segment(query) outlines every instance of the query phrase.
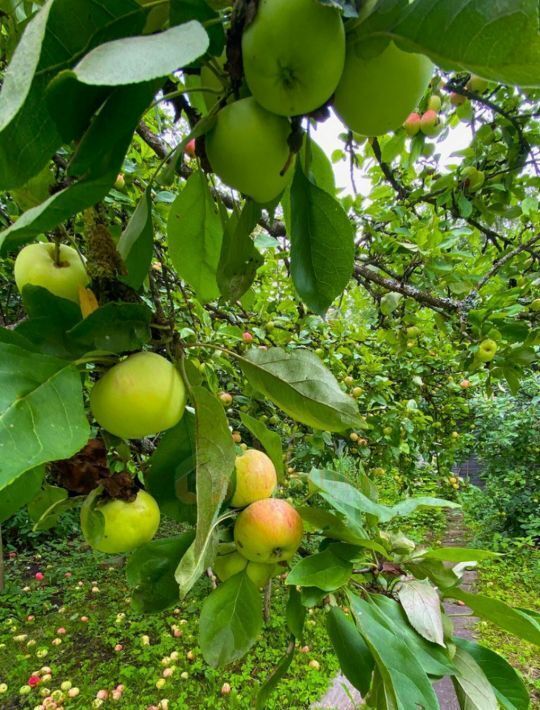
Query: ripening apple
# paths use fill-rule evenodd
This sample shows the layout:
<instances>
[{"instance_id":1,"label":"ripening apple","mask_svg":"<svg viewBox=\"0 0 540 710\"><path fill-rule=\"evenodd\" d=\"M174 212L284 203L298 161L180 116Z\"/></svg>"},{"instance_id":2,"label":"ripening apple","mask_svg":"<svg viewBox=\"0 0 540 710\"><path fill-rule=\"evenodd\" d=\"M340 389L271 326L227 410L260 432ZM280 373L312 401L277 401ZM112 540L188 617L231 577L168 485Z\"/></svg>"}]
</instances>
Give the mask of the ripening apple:
<instances>
[{"instance_id":1,"label":"ripening apple","mask_svg":"<svg viewBox=\"0 0 540 710\"><path fill-rule=\"evenodd\" d=\"M377 136L399 128L417 105L428 85L433 73L433 64L426 56L402 51L391 40L379 54L373 56L365 51L365 40L353 32L347 40L345 67L334 97L334 107L339 117L349 129L365 136Z\"/></svg>"},{"instance_id":2,"label":"ripening apple","mask_svg":"<svg viewBox=\"0 0 540 710\"><path fill-rule=\"evenodd\" d=\"M90 407L93 415L100 426L116 436L126 439L137 439L166 430L178 423L183 415L186 403L186 391L183 381L174 365L160 355L149 352L140 352L130 356L108 370L93 387L90 396Z\"/></svg>"},{"instance_id":3,"label":"ripening apple","mask_svg":"<svg viewBox=\"0 0 540 710\"><path fill-rule=\"evenodd\" d=\"M450 101L453 106L459 106L464 104L467 100L468 99L464 96L453 91L450 95Z\"/></svg>"},{"instance_id":4,"label":"ripening apple","mask_svg":"<svg viewBox=\"0 0 540 710\"><path fill-rule=\"evenodd\" d=\"M114 188L117 190L122 190L124 189L126 185L125 178L123 173L119 173L116 179L114 184Z\"/></svg>"},{"instance_id":5,"label":"ripening apple","mask_svg":"<svg viewBox=\"0 0 540 710\"><path fill-rule=\"evenodd\" d=\"M471 385L470 381L467 379L463 379L460 383L460 387L463 389L468 389Z\"/></svg>"},{"instance_id":6,"label":"ripening apple","mask_svg":"<svg viewBox=\"0 0 540 710\"><path fill-rule=\"evenodd\" d=\"M485 179L485 173L473 166L467 166L462 170L461 175L464 185L468 192L473 193L479 190L483 186Z\"/></svg>"},{"instance_id":7,"label":"ripening apple","mask_svg":"<svg viewBox=\"0 0 540 710\"><path fill-rule=\"evenodd\" d=\"M234 491L230 502L233 507L244 507L258 500L271 497L277 485L277 477L275 468L271 460L264 452L253 449L248 449L240 456L236 457Z\"/></svg>"},{"instance_id":8,"label":"ripening apple","mask_svg":"<svg viewBox=\"0 0 540 710\"><path fill-rule=\"evenodd\" d=\"M254 502L240 513L235 523L234 536L238 551L250 561L268 564L291 559L298 548L302 539L303 529L302 519L293 506L284 500L268 498Z\"/></svg>"},{"instance_id":9,"label":"ripening apple","mask_svg":"<svg viewBox=\"0 0 540 710\"><path fill-rule=\"evenodd\" d=\"M329 4L322 3L317 0L260 0L254 20L244 30L242 41L242 55L246 82L255 99L267 110L282 116L295 116L309 113L322 106L333 94L342 74L345 60L345 33L340 10Z\"/></svg>"},{"instance_id":10,"label":"ripening apple","mask_svg":"<svg viewBox=\"0 0 540 710\"><path fill-rule=\"evenodd\" d=\"M152 540L158 530L160 519L160 512L156 501L150 494L143 490L139 490L133 503L118 499L99 502L94 507L91 496L87 498L81 509L81 530L87 542L96 550L107 553L123 553L131 551ZM91 508L103 516L104 526L100 536L96 538L95 531L91 523Z\"/></svg>"},{"instance_id":11,"label":"ripening apple","mask_svg":"<svg viewBox=\"0 0 540 710\"><path fill-rule=\"evenodd\" d=\"M249 344L253 342L253 335L248 331L247 331L242 334L242 339L244 343Z\"/></svg>"},{"instance_id":12,"label":"ripening apple","mask_svg":"<svg viewBox=\"0 0 540 710\"><path fill-rule=\"evenodd\" d=\"M230 406L232 404L233 398L231 394L227 392L223 392L219 393L218 397L222 404L226 407Z\"/></svg>"},{"instance_id":13,"label":"ripening apple","mask_svg":"<svg viewBox=\"0 0 540 710\"><path fill-rule=\"evenodd\" d=\"M17 256L14 267L14 275L17 287L21 293L25 285L41 286L57 296L79 303L79 288L87 285L90 280L85 268L84 262L76 250L66 245L59 245L57 263L57 245L53 243L45 243L42 242L28 245L21 250Z\"/></svg>"},{"instance_id":14,"label":"ripening apple","mask_svg":"<svg viewBox=\"0 0 540 710\"><path fill-rule=\"evenodd\" d=\"M287 140L290 133L290 124L286 118L270 113L259 105L253 98L249 97L230 104L221 109L212 128L206 135L206 153L213 170L225 184L253 198L256 202L265 203L274 199L284 190L292 177L294 160L289 161L290 152Z\"/></svg>"},{"instance_id":15,"label":"ripening apple","mask_svg":"<svg viewBox=\"0 0 540 710\"><path fill-rule=\"evenodd\" d=\"M402 125L408 135L412 137L417 134L420 130L420 126L421 118L420 114L414 112L409 114L409 115Z\"/></svg>"},{"instance_id":16,"label":"ripening apple","mask_svg":"<svg viewBox=\"0 0 540 710\"><path fill-rule=\"evenodd\" d=\"M421 123L420 127L423 134L427 136L433 136L438 132L439 128L439 117L437 112L433 110L428 110L422 115L421 119Z\"/></svg>"},{"instance_id":17,"label":"ripening apple","mask_svg":"<svg viewBox=\"0 0 540 710\"><path fill-rule=\"evenodd\" d=\"M495 357L498 347L496 342L492 339L489 338L482 341L479 346L477 354L478 359L482 362L487 362L491 361Z\"/></svg>"},{"instance_id":18,"label":"ripening apple","mask_svg":"<svg viewBox=\"0 0 540 710\"><path fill-rule=\"evenodd\" d=\"M184 149L184 153L190 157L195 157L196 153L196 139L192 139L185 145Z\"/></svg>"}]
</instances>

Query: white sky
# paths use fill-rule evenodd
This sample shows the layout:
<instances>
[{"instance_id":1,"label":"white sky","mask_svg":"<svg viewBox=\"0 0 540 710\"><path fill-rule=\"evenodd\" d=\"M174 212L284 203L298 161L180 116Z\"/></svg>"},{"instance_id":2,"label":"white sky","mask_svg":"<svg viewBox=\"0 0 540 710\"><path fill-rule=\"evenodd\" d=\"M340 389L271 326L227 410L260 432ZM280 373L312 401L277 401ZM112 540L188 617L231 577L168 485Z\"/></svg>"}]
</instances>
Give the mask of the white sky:
<instances>
[{"instance_id":1,"label":"white sky","mask_svg":"<svg viewBox=\"0 0 540 710\"><path fill-rule=\"evenodd\" d=\"M440 164L443 168L450 163L457 162L460 158L450 158L452 153L466 148L471 143L471 133L470 128L467 124L460 122L456 127L450 128L448 135L443 141L437 143L437 153L441 155ZM339 148L343 148L343 142L338 139L339 134L346 132L346 130L336 116L332 113L331 117L324 122L317 124L316 130L312 134L315 141L319 144L326 154L330 158L333 151ZM336 179L336 186L345 188L345 193L353 194L350 176L350 167L348 161L340 161L332 165ZM355 181L358 192L363 195L369 194L371 187L371 182L362 176L362 170L356 169Z\"/></svg>"}]
</instances>

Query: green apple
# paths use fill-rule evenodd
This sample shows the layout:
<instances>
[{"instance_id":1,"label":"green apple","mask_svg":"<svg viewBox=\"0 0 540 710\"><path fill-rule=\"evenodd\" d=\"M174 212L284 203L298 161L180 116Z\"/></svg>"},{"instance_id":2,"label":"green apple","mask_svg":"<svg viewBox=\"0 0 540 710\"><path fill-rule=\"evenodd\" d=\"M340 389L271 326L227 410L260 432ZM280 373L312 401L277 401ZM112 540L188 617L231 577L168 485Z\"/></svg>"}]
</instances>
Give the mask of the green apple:
<instances>
[{"instance_id":1,"label":"green apple","mask_svg":"<svg viewBox=\"0 0 540 710\"><path fill-rule=\"evenodd\" d=\"M247 575L254 584L259 588L264 587L272 577L278 573L280 569L279 565L275 564L265 564L257 562L248 562L246 569Z\"/></svg>"},{"instance_id":2,"label":"green apple","mask_svg":"<svg viewBox=\"0 0 540 710\"><path fill-rule=\"evenodd\" d=\"M168 429L176 424L183 415L186 403L186 390L182 379L173 364L161 356L150 352L141 352L130 356L107 371L94 386L90 395L90 407L93 415L100 426L116 436L127 439L137 439Z\"/></svg>"},{"instance_id":3,"label":"green apple","mask_svg":"<svg viewBox=\"0 0 540 710\"><path fill-rule=\"evenodd\" d=\"M479 170L473 166L466 166L461 173L461 177L468 192L472 193L478 191L483 185L485 180L485 176L484 172Z\"/></svg>"},{"instance_id":4,"label":"green apple","mask_svg":"<svg viewBox=\"0 0 540 710\"><path fill-rule=\"evenodd\" d=\"M420 123L420 128L423 134L427 136L432 136L436 134L439 130L439 117L437 112L433 110L428 110L422 115Z\"/></svg>"},{"instance_id":5,"label":"green apple","mask_svg":"<svg viewBox=\"0 0 540 710\"><path fill-rule=\"evenodd\" d=\"M222 555L218 555L215 560L212 568L219 579L223 582L246 568L248 561L238 552L235 551L228 554Z\"/></svg>"},{"instance_id":6,"label":"green apple","mask_svg":"<svg viewBox=\"0 0 540 710\"><path fill-rule=\"evenodd\" d=\"M267 110L282 116L295 116L309 113L322 106L333 94L343 71L345 56L345 33L340 10L334 6L314 0L260 0L254 21L245 28L242 40L242 54L246 82L255 99Z\"/></svg>"},{"instance_id":7,"label":"green apple","mask_svg":"<svg viewBox=\"0 0 540 710\"><path fill-rule=\"evenodd\" d=\"M407 118L403 124L403 126L407 134L412 137L417 134L420 130L421 117L418 113L412 112Z\"/></svg>"},{"instance_id":8,"label":"green apple","mask_svg":"<svg viewBox=\"0 0 540 710\"><path fill-rule=\"evenodd\" d=\"M417 326L408 326L406 330L407 336L410 338L415 338L420 335L421 331L419 327Z\"/></svg>"},{"instance_id":9,"label":"green apple","mask_svg":"<svg viewBox=\"0 0 540 710\"><path fill-rule=\"evenodd\" d=\"M268 112L251 97L231 103L219 111L214 125L206 136L206 152L213 170L225 184L253 198L256 202L265 203L274 199L284 190L292 177L294 161L285 169L289 160L290 151L287 140L290 133L290 125L287 119Z\"/></svg>"},{"instance_id":10,"label":"green apple","mask_svg":"<svg viewBox=\"0 0 540 710\"><path fill-rule=\"evenodd\" d=\"M145 491L139 490L133 502L128 502L118 499L108 500L94 504L93 495L88 496L81 509L81 527L83 535L88 543L96 550L107 553L123 553L131 551L152 540L158 530L160 519L160 510L154 498ZM104 524L98 535L92 522L92 517L94 510L102 515Z\"/></svg>"},{"instance_id":11,"label":"green apple","mask_svg":"<svg viewBox=\"0 0 540 710\"><path fill-rule=\"evenodd\" d=\"M473 93L480 94L484 93L487 89L489 84L488 81L476 75L472 75L466 85L466 88Z\"/></svg>"},{"instance_id":12,"label":"green apple","mask_svg":"<svg viewBox=\"0 0 540 710\"><path fill-rule=\"evenodd\" d=\"M277 477L275 468L271 460L264 452L253 449L247 449L241 456L236 457L235 468L235 482L234 491L230 502L233 507L244 507L258 500L270 497L277 486Z\"/></svg>"},{"instance_id":13,"label":"green apple","mask_svg":"<svg viewBox=\"0 0 540 710\"><path fill-rule=\"evenodd\" d=\"M530 310L534 312L540 312L540 298L535 298L530 304Z\"/></svg>"},{"instance_id":14,"label":"green apple","mask_svg":"<svg viewBox=\"0 0 540 710\"><path fill-rule=\"evenodd\" d=\"M432 110L436 112L440 112L442 105L442 101L441 96L437 95L438 94L434 94L429 97L427 105L427 110Z\"/></svg>"},{"instance_id":15,"label":"green apple","mask_svg":"<svg viewBox=\"0 0 540 710\"><path fill-rule=\"evenodd\" d=\"M345 66L340 82L335 92L334 107L338 115L348 128L363 135L377 136L399 128L417 105L428 85L433 72L433 64L425 55L403 52L391 41L375 57L366 51L365 40L353 33L348 39Z\"/></svg>"},{"instance_id":16,"label":"green apple","mask_svg":"<svg viewBox=\"0 0 540 710\"><path fill-rule=\"evenodd\" d=\"M57 244L40 242L26 246L19 253L15 261L14 270L14 275L17 287L21 293L25 285L33 285L45 288L55 295L79 303L79 288L87 285L90 280L81 257L75 249L66 245L60 244L57 252Z\"/></svg>"},{"instance_id":17,"label":"green apple","mask_svg":"<svg viewBox=\"0 0 540 710\"><path fill-rule=\"evenodd\" d=\"M284 500L268 498L254 502L240 513L235 523L234 536L238 551L249 561L270 564L292 558L299 546L302 538L303 531L302 518L291 504Z\"/></svg>"},{"instance_id":18,"label":"green apple","mask_svg":"<svg viewBox=\"0 0 540 710\"><path fill-rule=\"evenodd\" d=\"M479 360L482 362L487 362L491 361L495 357L498 347L496 342L492 339L489 338L482 341L479 346L477 355Z\"/></svg>"}]
</instances>

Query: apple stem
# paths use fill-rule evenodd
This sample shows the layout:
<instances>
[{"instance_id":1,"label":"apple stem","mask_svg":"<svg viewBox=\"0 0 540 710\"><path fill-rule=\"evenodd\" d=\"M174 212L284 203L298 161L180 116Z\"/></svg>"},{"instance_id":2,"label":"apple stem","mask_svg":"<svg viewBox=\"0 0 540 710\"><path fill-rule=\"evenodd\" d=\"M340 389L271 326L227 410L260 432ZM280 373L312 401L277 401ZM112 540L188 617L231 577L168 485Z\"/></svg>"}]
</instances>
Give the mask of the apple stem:
<instances>
[{"instance_id":1,"label":"apple stem","mask_svg":"<svg viewBox=\"0 0 540 710\"><path fill-rule=\"evenodd\" d=\"M54 261L55 265L59 268L61 264L60 255L60 241L57 237L55 240Z\"/></svg>"}]
</instances>

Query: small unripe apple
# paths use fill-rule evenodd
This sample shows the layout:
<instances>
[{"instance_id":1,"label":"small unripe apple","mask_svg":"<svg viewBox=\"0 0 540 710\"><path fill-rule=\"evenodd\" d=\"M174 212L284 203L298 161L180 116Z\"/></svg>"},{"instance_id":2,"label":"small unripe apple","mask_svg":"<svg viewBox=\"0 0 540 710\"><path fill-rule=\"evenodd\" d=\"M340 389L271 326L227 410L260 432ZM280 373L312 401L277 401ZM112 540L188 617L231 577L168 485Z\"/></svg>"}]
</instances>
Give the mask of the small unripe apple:
<instances>
[{"instance_id":1,"label":"small unripe apple","mask_svg":"<svg viewBox=\"0 0 540 710\"><path fill-rule=\"evenodd\" d=\"M236 521L234 531L235 542L240 553L249 561L270 564L292 558L299 546L302 538L303 528L302 520L299 514L288 502L278 499L263 499L253 503L241 512Z\"/></svg>"},{"instance_id":2,"label":"small unripe apple","mask_svg":"<svg viewBox=\"0 0 540 710\"><path fill-rule=\"evenodd\" d=\"M439 128L439 117L437 112L433 110L428 110L422 115L420 127L423 134L427 136L433 136L438 132Z\"/></svg>"},{"instance_id":3,"label":"small unripe apple","mask_svg":"<svg viewBox=\"0 0 540 710\"><path fill-rule=\"evenodd\" d=\"M21 250L17 256L14 267L14 278L20 293L27 284L45 288L55 295L79 303L79 288L87 285L90 281L84 263L76 250L69 246L63 244L58 247L53 243L41 243L29 244Z\"/></svg>"},{"instance_id":4,"label":"small unripe apple","mask_svg":"<svg viewBox=\"0 0 540 710\"><path fill-rule=\"evenodd\" d=\"M277 474L271 459L264 452L254 449L247 449L242 455L236 457L235 468L234 490L230 502L233 507L244 507L258 500L270 497L277 486Z\"/></svg>"},{"instance_id":5,"label":"small unripe apple","mask_svg":"<svg viewBox=\"0 0 540 710\"><path fill-rule=\"evenodd\" d=\"M184 149L184 153L190 157L194 157L196 154L196 141L195 139L191 139L186 145Z\"/></svg>"},{"instance_id":6,"label":"small unripe apple","mask_svg":"<svg viewBox=\"0 0 540 710\"><path fill-rule=\"evenodd\" d=\"M428 110L432 110L436 112L440 112L442 105L442 101L441 96L437 95L438 94L434 94L429 97L427 106Z\"/></svg>"},{"instance_id":7,"label":"small unripe apple","mask_svg":"<svg viewBox=\"0 0 540 710\"><path fill-rule=\"evenodd\" d=\"M495 356L498 348L497 343L493 340L488 338L483 341L480 344L477 355L479 360L482 362L488 362L492 360Z\"/></svg>"},{"instance_id":8,"label":"small unripe apple","mask_svg":"<svg viewBox=\"0 0 540 710\"><path fill-rule=\"evenodd\" d=\"M450 101L452 105L457 106L463 105L467 100L468 99L464 96L453 91L450 95Z\"/></svg>"},{"instance_id":9,"label":"small unripe apple","mask_svg":"<svg viewBox=\"0 0 540 710\"><path fill-rule=\"evenodd\" d=\"M318 661L314 659L311 659L308 665L311 669L318 670L320 669L320 665Z\"/></svg>"},{"instance_id":10,"label":"small unripe apple","mask_svg":"<svg viewBox=\"0 0 540 710\"><path fill-rule=\"evenodd\" d=\"M97 422L106 430L119 437L126 439L137 439L169 429L180 421L184 413L187 397L186 389L180 374L172 363L156 353L140 352L130 356L108 370L93 387L90 396L90 408Z\"/></svg>"},{"instance_id":11,"label":"small unripe apple","mask_svg":"<svg viewBox=\"0 0 540 710\"><path fill-rule=\"evenodd\" d=\"M240 444L242 440L242 438L240 432L236 431L233 431L232 434L232 438L234 443Z\"/></svg>"},{"instance_id":12,"label":"small unripe apple","mask_svg":"<svg viewBox=\"0 0 540 710\"><path fill-rule=\"evenodd\" d=\"M455 439L459 438L459 433L457 431L453 431L451 434L451 436L454 440Z\"/></svg>"},{"instance_id":13,"label":"small unripe apple","mask_svg":"<svg viewBox=\"0 0 540 710\"><path fill-rule=\"evenodd\" d=\"M123 173L119 173L114 184L114 188L117 190L122 190L124 189L126 184L125 182L125 178Z\"/></svg>"},{"instance_id":14,"label":"small unripe apple","mask_svg":"<svg viewBox=\"0 0 540 710\"><path fill-rule=\"evenodd\" d=\"M462 389L466 389L470 387L471 385L470 381L468 379L464 379L460 382L460 386Z\"/></svg>"},{"instance_id":15,"label":"small unripe apple","mask_svg":"<svg viewBox=\"0 0 540 710\"><path fill-rule=\"evenodd\" d=\"M248 344L252 343L254 339L252 334L249 332L247 331L242 334L242 339L244 343Z\"/></svg>"},{"instance_id":16,"label":"small unripe apple","mask_svg":"<svg viewBox=\"0 0 540 710\"><path fill-rule=\"evenodd\" d=\"M350 386L354 383L354 379L352 376L348 375L344 378L344 383L346 386Z\"/></svg>"},{"instance_id":17,"label":"small unripe apple","mask_svg":"<svg viewBox=\"0 0 540 710\"><path fill-rule=\"evenodd\" d=\"M466 85L466 88L473 93L480 94L484 93L487 89L489 84L487 80L480 77L476 75L472 75Z\"/></svg>"},{"instance_id":18,"label":"small unripe apple","mask_svg":"<svg viewBox=\"0 0 540 710\"><path fill-rule=\"evenodd\" d=\"M221 392L218 396L221 402L224 406L230 406L233 400L233 398L231 394L227 392Z\"/></svg>"},{"instance_id":19,"label":"small unripe apple","mask_svg":"<svg viewBox=\"0 0 540 710\"><path fill-rule=\"evenodd\" d=\"M357 398L361 396L363 392L363 388L358 386L353 388L352 393L353 397Z\"/></svg>"},{"instance_id":20,"label":"small unripe apple","mask_svg":"<svg viewBox=\"0 0 540 710\"><path fill-rule=\"evenodd\" d=\"M530 304L530 310L534 312L540 312L540 298L535 298Z\"/></svg>"},{"instance_id":21,"label":"small unripe apple","mask_svg":"<svg viewBox=\"0 0 540 710\"><path fill-rule=\"evenodd\" d=\"M421 117L419 113L413 112L407 118L403 124L403 127L408 135L412 137L416 135L420 131L421 123Z\"/></svg>"},{"instance_id":22,"label":"small unripe apple","mask_svg":"<svg viewBox=\"0 0 540 710\"><path fill-rule=\"evenodd\" d=\"M473 166L467 166L462 170L461 175L465 187L468 192L473 193L479 190L483 186L485 179L485 173Z\"/></svg>"},{"instance_id":23,"label":"small unripe apple","mask_svg":"<svg viewBox=\"0 0 540 710\"><path fill-rule=\"evenodd\" d=\"M416 338L421 332L419 327L417 326L409 326L406 331L409 338Z\"/></svg>"},{"instance_id":24,"label":"small unripe apple","mask_svg":"<svg viewBox=\"0 0 540 710\"><path fill-rule=\"evenodd\" d=\"M358 442L359 438L360 438L357 432L352 432L349 437L351 441L356 442Z\"/></svg>"}]
</instances>

